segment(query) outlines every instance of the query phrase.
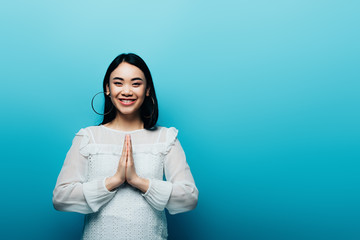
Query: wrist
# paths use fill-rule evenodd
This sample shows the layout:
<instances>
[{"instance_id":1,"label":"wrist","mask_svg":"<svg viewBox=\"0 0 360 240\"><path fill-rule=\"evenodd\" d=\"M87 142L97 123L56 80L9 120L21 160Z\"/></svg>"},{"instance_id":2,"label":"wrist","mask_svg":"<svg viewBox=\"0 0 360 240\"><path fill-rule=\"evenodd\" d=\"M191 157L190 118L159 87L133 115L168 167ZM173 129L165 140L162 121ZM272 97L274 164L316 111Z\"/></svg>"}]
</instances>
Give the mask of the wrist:
<instances>
[{"instance_id":1,"label":"wrist","mask_svg":"<svg viewBox=\"0 0 360 240\"><path fill-rule=\"evenodd\" d=\"M150 182L148 179L139 177L140 176L137 176L129 182L128 183L134 187L138 189L144 193L147 192L148 188L149 188Z\"/></svg>"},{"instance_id":2,"label":"wrist","mask_svg":"<svg viewBox=\"0 0 360 240\"><path fill-rule=\"evenodd\" d=\"M134 178L128 179L127 180L127 181L131 186L136 187L138 186L140 181L141 181L140 177L136 175L137 176L132 177Z\"/></svg>"},{"instance_id":3,"label":"wrist","mask_svg":"<svg viewBox=\"0 0 360 240\"><path fill-rule=\"evenodd\" d=\"M120 175L116 173L116 174L111 177L112 181L115 181L113 182L119 185L123 184L125 182L125 178L120 176Z\"/></svg>"},{"instance_id":4,"label":"wrist","mask_svg":"<svg viewBox=\"0 0 360 240\"><path fill-rule=\"evenodd\" d=\"M107 177L105 180L105 186L108 191L113 191L116 187L116 186L113 181L112 178L113 177Z\"/></svg>"}]
</instances>

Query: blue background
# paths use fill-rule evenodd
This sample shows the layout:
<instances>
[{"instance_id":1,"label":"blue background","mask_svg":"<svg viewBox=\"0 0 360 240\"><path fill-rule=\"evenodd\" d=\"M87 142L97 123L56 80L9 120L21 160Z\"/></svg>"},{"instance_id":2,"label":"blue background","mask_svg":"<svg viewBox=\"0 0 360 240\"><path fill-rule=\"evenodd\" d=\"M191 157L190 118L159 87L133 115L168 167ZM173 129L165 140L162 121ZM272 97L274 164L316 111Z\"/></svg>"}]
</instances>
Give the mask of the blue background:
<instances>
[{"instance_id":1,"label":"blue background","mask_svg":"<svg viewBox=\"0 0 360 240\"><path fill-rule=\"evenodd\" d=\"M179 128L179 136L200 193L198 205L194 211L169 217L169 239L352 239L360 239L360 152L359 73L360 35L360 5L357 1L94 1L2 1L0 11L1 43L1 172L2 189L0 226L2 239L80 239L84 215L54 211L52 204L52 191L73 137L80 128L98 124L101 118L92 111L90 104L92 96L102 90L102 82L107 66L121 52L134 52L143 57L152 72L160 108L159 125Z\"/></svg>"}]
</instances>

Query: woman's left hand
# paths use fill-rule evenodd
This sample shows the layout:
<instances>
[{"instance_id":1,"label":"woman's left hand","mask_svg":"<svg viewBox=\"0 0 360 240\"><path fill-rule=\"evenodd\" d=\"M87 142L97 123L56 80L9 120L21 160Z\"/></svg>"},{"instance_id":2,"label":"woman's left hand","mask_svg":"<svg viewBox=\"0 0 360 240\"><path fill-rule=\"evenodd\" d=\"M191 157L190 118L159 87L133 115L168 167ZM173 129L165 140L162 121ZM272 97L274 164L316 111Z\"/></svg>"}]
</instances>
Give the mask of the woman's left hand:
<instances>
[{"instance_id":1,"label":"woman's left hand","mask_svg":"<svg viewBox=\"0 0 360 240\"><path fill-rule=\"evenodd\" d=\"M135 182L138 177L138 176L136 173L133 156L132 151L132 146L131 139L130 135L126 135L126 142L127 154L126 173L125 172L126 180L127 182L132 185L132 182Z\"/></svg>"},{"instance_id":2,"label":"woman's left hand","mask_svg":"<svg viewBox=\"0 0 360 240\"><path fill-rule=\"evenodd\" d=\"M129 184L145 193L148 189L150 183L148 179L139 177L136 172L135 167L133 156L131 139L130 135L127 135L125 141L126 139L127 152L127 156L126 171L125 176L126 180Z\"/></svg>"}]
</instances>

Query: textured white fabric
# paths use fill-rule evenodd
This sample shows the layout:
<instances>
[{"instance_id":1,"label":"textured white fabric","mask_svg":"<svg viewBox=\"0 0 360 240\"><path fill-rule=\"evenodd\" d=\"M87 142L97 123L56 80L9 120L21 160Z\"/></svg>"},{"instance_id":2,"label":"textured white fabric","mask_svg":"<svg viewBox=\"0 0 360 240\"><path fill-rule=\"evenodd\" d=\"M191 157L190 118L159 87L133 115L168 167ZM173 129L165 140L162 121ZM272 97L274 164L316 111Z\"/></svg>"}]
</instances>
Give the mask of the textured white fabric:
<instances>
[{"instance_id":1,"label":"textured white fabric","mask_svg":"<svg viewBox=\"0 0 360 240\"><path fill-rule=\"evenodd\" d=\"M73 139L72 145L67 154L53 193L53 204L56 210L63 211L76 212L85 214L83 239L167 239L167 223L164 208L168 209L170 215L191 210L196 207L198 199L198 192L182 147L177 137L179 131L173 127L168 128L160 126L153 130L141 129L127 132L116 130L100 125L80 129ZM126 183L110 192L105 185L105 179L113 175L116 171L122 151L123 143L126 133L131 135L135 168L138 175L149 180L149 189L144 193ZM163 181L164 173L166 180Z\"/></svg>"}]
</instances>

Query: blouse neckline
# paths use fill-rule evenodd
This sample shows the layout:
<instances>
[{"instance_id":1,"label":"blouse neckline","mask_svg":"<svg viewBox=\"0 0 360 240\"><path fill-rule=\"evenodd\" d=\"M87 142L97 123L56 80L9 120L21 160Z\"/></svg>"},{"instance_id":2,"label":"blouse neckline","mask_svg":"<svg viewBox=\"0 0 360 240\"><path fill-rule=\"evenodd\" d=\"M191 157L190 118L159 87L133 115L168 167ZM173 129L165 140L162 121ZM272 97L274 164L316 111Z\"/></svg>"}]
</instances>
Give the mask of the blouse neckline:
<instances>
[{"instance_id":1,"label":"blouse neckline","mask_svg":"<svg viewBox=\"0 0 360 240\"><path fill-rule=\"evenodd\" d=\"M125 131L121 130L113 129L109 127L105 126L101 124L100 126L111 131L123 133L133 133L143 131L147 129L143 128L145 129L138 129L130 131Z\"/></svg>"}]
</instances>

